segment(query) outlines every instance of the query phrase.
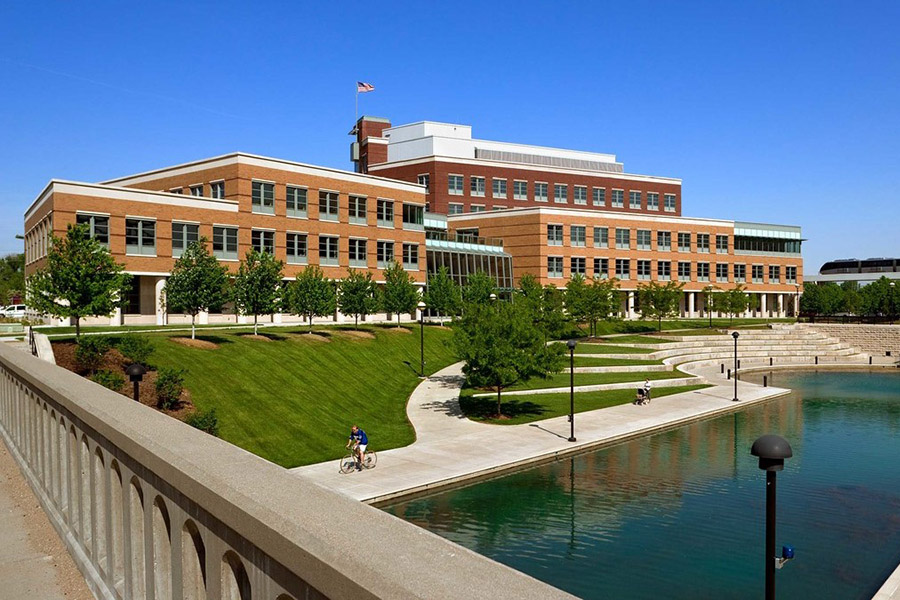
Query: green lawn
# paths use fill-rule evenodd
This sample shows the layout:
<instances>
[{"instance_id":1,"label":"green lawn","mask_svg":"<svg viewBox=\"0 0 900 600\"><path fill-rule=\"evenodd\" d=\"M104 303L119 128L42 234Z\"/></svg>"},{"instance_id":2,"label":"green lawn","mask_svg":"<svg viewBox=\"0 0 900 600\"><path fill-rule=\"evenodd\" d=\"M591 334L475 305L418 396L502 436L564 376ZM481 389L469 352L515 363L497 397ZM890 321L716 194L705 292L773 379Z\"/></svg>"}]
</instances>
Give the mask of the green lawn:
<instances>
[{"instance_id":1,"label":"green lawn","mask_svg":"<svg viewBox=\"0 0 900 600\"><path fill-rule=\"evenodd\" d=\"M600 336L619 333L655 333L658 329L657 321L652 320L617 320L613 321L602 321L597 323L597 335ZM753 318L743 319L713 318L712 323L713 328L742 327L778 322L796 322L794 318L780 319L771 319ZM698 318L696 319L685 319L665 320L661 323L663 331L678 329L701 329L709 327L709 318ZM587 331L587 326L583 325L583 331Z\"/></svg>"},{"instance_id":2,"label":"green lawn","mask_svg":"<svg viewBox=\"0 0 900 600\"><path fill-rule=\"evenodd\" d=\"M691 375L675 369L673 371L669 371L594 373L574 373L575 386L579 386L642 381L646 379L652 380L660 380L685 377L691 377ZM570 375L567 371L552 375L547 378L533 378L525 382L511 386L505 391L524 390L532 390L559 387L568 387L570 383ZM481 390L486 393L489 390Z\"/></svg>"},{"instance_id":3,"label":"green lawn","mask_svg":"<svg viewBox=\"0 0 900 600\"><path fill-rule=\"evenodd\" d=\"M172 334L149 334L157 349L150 361L152 365L187 368L186 381L193 403L201 410L215 408L219 417L221 438L287 468L340 457L352 423L360 425L370 436L372 448L380 451L409 444L416 438L405 412L408 397L420 381L417 375L420 357L418 330L399 332L391 328L367 326L360 329L374 333L376 339L361 339L334 327L316 332L329 338L327 342L303 337L301 328L281 328L263 331L275 341L261 341L227 331L198 333L198 338L219 344L217 349L189 348L168 339ZM454 362L450 345L451 330L430 326L425 328L426 371L432 373Z\"/></svg>"},{"instance_id":4,"label":"green lawn","mask_svg":"<svg viewBox=\"0 0 900 600\"><path fill-rule=\"evenodd\" d=\"M609 358L601 358L585 356L580 356L576 355L574 359L574 363L576 367L595 367L618 366L629 366L658 365L663 364L662 360L627 359Z\"/></svg>"},{"instance_id":5,"label":"green lawn","mask_svg":"<svg viewBox=\"0 0 900 600\"><path fill-rule=\"evenodd\" d=\"M599 340L600 342L616 344L653 344L668 343L671 341L663 338L644 335L623 335L619 336L603 338Z\"/></svg>"},{"instance_id":6,"label":"green lawn","mask_svg":"<svg viewBox=\"0 0 900 600\"><path fill-rule=\"evenodd\" d=\"M521 424L569 414L570 400L570 393L534 394L536 395L502 397L502 408L505 419L496 420L496 397L472 397L473 390L464 390L460 398L460 406L468 418L487 423L509 425ZM575 394L575 412L589 411L632 402L635 397L635 391L630 389ZM691 385L654 388L652 394L653 398L711 387L707 385Z\"/></svg>"},{"instance_id":7,"label":"green lawn","mask_svg":"<svg viewBox=\"0 0 900 600\"><path fill-rule=\"evenodd\" d=\"M158 325L153 324L114 326L81 326L81 333L103 333L169 330L190 330L191 326L189 322L186 324ZM54 336L65 335L73 335L77 332L75 326L38 326L35 330L48 335ZM196 325L197 330L204 329L253 329L253 324L239 324L232 322L203 325ZM276 331L282 329L281 326Z\"/></svg>"},{"instance_id":8,"label":"green lawn","mask_svg":"<svg viewBox=\"0 0 900 600\"><path fill-rule=\"evenodd\" d=\"M654 352L654 349L640 348L636 348L625 346L619 346L604 344L580 343L575 346L575 354L648 354Z\"/></svg>"}]
</instances>

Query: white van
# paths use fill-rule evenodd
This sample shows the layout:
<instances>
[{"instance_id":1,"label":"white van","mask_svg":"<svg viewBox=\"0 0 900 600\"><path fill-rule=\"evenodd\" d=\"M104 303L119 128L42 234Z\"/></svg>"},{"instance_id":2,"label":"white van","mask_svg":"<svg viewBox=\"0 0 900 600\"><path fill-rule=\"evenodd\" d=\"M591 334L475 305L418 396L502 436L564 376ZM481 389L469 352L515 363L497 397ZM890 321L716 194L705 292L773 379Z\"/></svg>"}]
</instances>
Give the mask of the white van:
<instances>
[{"instance_id":1,"label":"white van","mask_svg":"<svg viewBox=\"0 0 900 600\"><path fill-rule=\"evenodd\" d=\"M0 313L3 316L8 318L21 319L25 318L27 310L26 305L20 304L5 306Z\"/></svg>"}]
</instances>

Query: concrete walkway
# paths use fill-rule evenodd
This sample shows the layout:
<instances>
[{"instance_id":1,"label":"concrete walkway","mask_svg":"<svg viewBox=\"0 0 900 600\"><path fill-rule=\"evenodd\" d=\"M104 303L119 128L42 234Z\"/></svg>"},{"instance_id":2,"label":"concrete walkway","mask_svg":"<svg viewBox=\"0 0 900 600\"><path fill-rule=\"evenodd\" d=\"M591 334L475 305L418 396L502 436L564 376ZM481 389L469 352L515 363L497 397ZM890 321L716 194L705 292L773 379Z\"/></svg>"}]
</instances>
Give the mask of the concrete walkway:
<instances>
[{"instance_id":1,"label":"concrete walkway","mask_svg":"<svg viewBox=\"0 0 900 600\"><path fill-rule=\"evenodd\" d=\"M463 381L460 362L444 369L421 383L411 395L407 408L407 415L417 434L417 441L409 446L378 453L378 464L375 469L343 475L339 473L337 460L296 468L292 472L362 501L377 502L408 494L424 491L571 453L617 442L698 419L741 409L747 405L788 393L787 389L762 387L747 383L739 383L740 402L732 402L733 388L729 384L659 398L644 406L629 404L576 414L575 419L576 442L568 442L569 424L566 416L548 419L535 423L509 426L478 423L464 417L459 408L458 397ZM722 378L714 369L702 372L711 381ZM376 438L371 448L378 450Z\"/></svg>"}]
</instances>

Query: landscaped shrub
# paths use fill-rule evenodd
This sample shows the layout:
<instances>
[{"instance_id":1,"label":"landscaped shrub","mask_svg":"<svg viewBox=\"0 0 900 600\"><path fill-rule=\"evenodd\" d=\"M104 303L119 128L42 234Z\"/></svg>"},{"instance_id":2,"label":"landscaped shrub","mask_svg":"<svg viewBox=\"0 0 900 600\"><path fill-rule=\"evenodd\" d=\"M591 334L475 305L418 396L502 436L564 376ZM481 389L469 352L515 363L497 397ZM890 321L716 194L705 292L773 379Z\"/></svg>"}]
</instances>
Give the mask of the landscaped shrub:
<instances>
[{"instance_id":1,"label":"landscaped shrub","mask_svg":"<svg viewBox=\"0 0 900 600\"><path fill-rule=\"evenodd\" d=\"M158 369L155 385L158 407L164 410L171 410L176 407L180 399L183 389L185 370L165 367Z\"/></svg>"},{"instance_id":2,"label":"landscaped shrub","mask_svg":"<svg viewBox=\"0 0 900 600\"><path fill-rule=\"evenodd\" d=\"M215 408L208 411L194 411L187 415L185 422L190 425L214 436L218 436L219 430L219 424Z\"/></svg>"},{"instance_id":3,"label":"landscaped shrub","mask_svg":"<svg viewBox=\"0 0 900 600\"><path fill-rule=\"evenodd\" d=\"M109 346L108 340L100 336L83 336L79 338L75 351L75 356L76 368L83 373L87 372L92 373L98 369Z\"/></svg>"},{"instance_id":4,"label":"landscaped shrub","mask_svg":"<svg viewBox=\"0 0 900 600\"><path fill-rule=\"evenodd\" d=\"M89 379L109 389L118 392L126 382L123 376L113 371L107 370L96 371Z\"/></svg>"},{"instance_id":5,"label":"landscaped shrub","mask_svg":"<svg viewBox=\"0 0 900 600\"><path fill-rule=\"evenodd\" d=\"M150 357L154 350L152 342L146 337L130 334L121 337L116 346L121 354L132 363L139 363L146 366Z\"/></svg>"}]
</instances>

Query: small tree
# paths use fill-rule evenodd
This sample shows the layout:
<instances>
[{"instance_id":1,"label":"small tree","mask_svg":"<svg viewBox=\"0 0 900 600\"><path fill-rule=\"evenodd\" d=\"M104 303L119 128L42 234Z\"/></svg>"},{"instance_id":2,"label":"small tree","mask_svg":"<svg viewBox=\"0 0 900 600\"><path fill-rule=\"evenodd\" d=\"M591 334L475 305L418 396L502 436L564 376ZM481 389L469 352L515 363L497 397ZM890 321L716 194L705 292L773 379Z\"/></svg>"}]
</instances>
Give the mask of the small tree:
<instances>
[{"instance_id":1,"label":"small tree","mask_svg":"<svg viewBox=\"0 0 900 600\"><path fill-rule=\"evenodd\" d=\"M597 336L597 321L602 320L612 320L616 317L619 300L618 280L614 278L610 279L602 279L594 278L586 290L583 308L583 313L590 325L590 336Z\"/></svg>"},{"instance_id":2,"label":"small tree","mask_svg":"<svg viewBox=\"0 0 900 600\"><path fill-rule=\"evenodd\" d=\"M497 392L497 417L502 415L501 390L515 383L537 376L545 377L562 369L564 345L560 344L546 344L538 328L533 325L525 308L517 303L502 303L496 307L480 304L471 305L454 328L454 346L458 357L465 362L463 369L468 385L480 387L488 387Z\"/></svg>"},{"instance_id":3,"label":"small tree","mask_svg":"<svg viewBox=\"0 0 900 600\"><path fill-rule=\"evenodd\" d=\"M545 336L545 340L554 339L558 339L563 336L565 332L569 330L569 325L572 319L566 313L564 309L565 303L565 292L551 285L547 285L542 289L541 310L539 325Z\"/></svg>"},{"instance_id":4,"label":"small tree","mask_svg":"<svg viewBox=\"0 0 900 600\"><path fill-rule=\"evenodd\" d=\"M14 299L17 296L24 294L25 289L24 274L25 261L23 252L16 254L9 254L0 259L0 304L17 303Z\"/></svg>"},{"instance_id":5,"label":"small tree","mask_svg":"<svg viewBox=\"0 0 900 600\"><path fill-rule=\"evenodd\" d=\"M402 313L411 313L416 307L420 297L418 290L411 275L397 262L393 262L384 270L385 282L382 297L382 308L387 312L396 313L398 326L400 328L400 317Z\"/></svg>"},{"instance_id":6,"label":"small tree","mask_svg":"<svg viewBox=\"0 0 900 600\"><path fill-rule=\"evenodd\" d=\"M284 307L289 313L305 316L308 320L310 334L312 331L312 321L315 316L324 317L333 313L336 306L336 295L334 282L326 278L323 272L318 266L313 265L304 269L297 277L295 281L287 286L283 300Z\"/></svg>"},{"instance_id":7,"label":"small tree","mask_svg":"<svg viewBox=\"0 0 900 600\"><path fill-rule=\"evenodd\" d=\"M437 313L439 321L442 315L457 315L462 300L460 287L450 278L448 268L443 265L437 272L429 276L424 300L429 309Z\"/></svg>"},{"instance_id":8,"label":"small tree","mask_svg":"<svg viewBox=\"0 0 900 600\"><path fill-rule=\"evenodd\" d=\"M730 323L733 323L733 318L737 315L741 314L747 310L750 305L750 297L745 291L745 286L738 284L733 288L715 295L713 299L713 308L720 312L724 312L729 315Z\"/></svg>"},{"instance_id":9,"label":"small tree","mask_svg":"<svg viewBox=\"0 0 900 600\"><path fill-rule=\"evenodd\" d=\"M182 312L191 315L191 338L195 339L196 318L199 313L220 309L226 301L228 280L227 269L218 263L217 259L208 252L206 237L188 245L181 256L176 260L171 274L164 287L165 300L168 307L177 312Z\"/></svg>"},{"instance_id":10,"label":"small tree","mask_svg":"<svg viewBox=\"0 0 900 600\"><path fill-rule=\"evenodd\" d=\"M497 290L494 279L482 271L478 271L470 274L467 278L466 283L462 288L462 298L464 303L469 304L484 304L489 303L491 294L495 294Z\"/></svg>"},{"instance_id":11,"label":"small tree","mask_svg":"<svg viewBox=\"0 0 900 600\"><path fill-rule=\"evenodd\" d=\"M340 294L338 300L338 304L342 313L355 316L355 328L358 329L358 323L360 316L365 316L377 312L379 305L377 285L372 278L371 272L350 269L347 277L340 282Z\"/></svg>"},{"instance_id":12,"label":"small tree","mask_svg":"<svg viewBox=\"0 0 900 600\"><path fill-rule=\"evenodd\" d=\"M678 315L679 304L684 284L669 280L664 286L652 281L646 284L639 284L637 289L641 312L641 318L655 318L658 322L658 330L661 331L661 318Z\"/></svg>"},{"instance_id":13,"label":"small tree","mask_svg":"<svg viewBox=\"0 0 900 600\"><path fill-rule=\"evenodd\" d=\"M258 315L272 315L279 309L279 289L281 284L283 268L283 262L275 259L273 255L251 249L241 263L232 290L235 306L242 314L254 316L254 335L258 335Z\"/></svg>"},{"instance_id":14,"label":"small tree","mask_svg":"<svg viewBox=\"0 0 900 600\"><path fill-rule=\"evenodd\" d=\"M52 238L45 266L29 277L27 284L27 303L38 312L60 318L75 318L76 337L80 336L80 320L87 316L109 316L118 307L130 284L131 275L124 273L124 266L116 262L107 248L91 237L86 225L68 226L65 238Z\"/></svg>"},{"instance_id":15,"label":"small tree","mask_svg":"<svg viewBox=\"0 0 900 600\"><path fill-rule=\"evenodd\" d=\"M588 287L585 277L581 274L574 274L566 284L565 301L565 307L568 313L577 324L586 320L586 304L588 292Z\"/></svg>"}]
</instances>

